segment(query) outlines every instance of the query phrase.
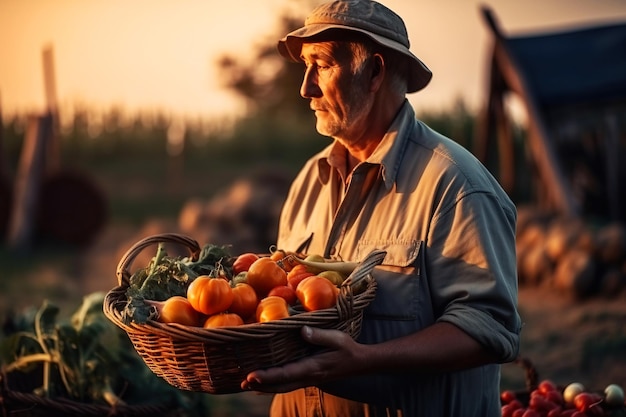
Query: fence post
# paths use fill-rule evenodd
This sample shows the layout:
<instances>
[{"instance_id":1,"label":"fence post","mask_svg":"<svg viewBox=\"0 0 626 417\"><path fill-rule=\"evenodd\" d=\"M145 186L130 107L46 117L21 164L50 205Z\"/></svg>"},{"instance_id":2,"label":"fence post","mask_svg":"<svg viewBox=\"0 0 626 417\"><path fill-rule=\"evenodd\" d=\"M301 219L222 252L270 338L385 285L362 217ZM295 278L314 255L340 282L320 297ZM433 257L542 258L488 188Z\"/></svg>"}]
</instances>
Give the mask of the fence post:
<instances>
[{"instance_id":1,"label":"fence post","mask_svg":"<svg viewBox=\"0 0 626 417\"><path fill-rule=\"evenodd\" d=\"M29 115L24 143L15 180L12 210L9 217L8 236L8 246L15 250L22 251L30 249L36 223L36 213L45 159L46 142L52 130L52 115L49 113L43 116Z\"/></svg>"}]
</instances>

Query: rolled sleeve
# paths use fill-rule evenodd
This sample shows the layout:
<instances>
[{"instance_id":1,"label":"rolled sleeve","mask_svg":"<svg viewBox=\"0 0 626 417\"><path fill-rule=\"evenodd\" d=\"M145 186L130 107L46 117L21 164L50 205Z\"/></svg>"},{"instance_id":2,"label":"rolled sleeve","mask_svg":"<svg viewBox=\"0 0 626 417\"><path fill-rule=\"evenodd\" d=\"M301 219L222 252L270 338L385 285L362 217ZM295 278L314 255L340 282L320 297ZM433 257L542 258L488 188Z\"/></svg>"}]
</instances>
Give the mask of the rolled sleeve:
<instances>
[{"instance_id":1,"label":"rolled sleeve","mask_svg":"<svg viewBox=\"0 0 626 417\"><path fill-rule=\"evenodd\" d=\"M515 245L515 227L516 215L513 207L505 204L490 193L474 192L461 197L437 219L430 238L427 272L438 321L449 322L462 329L491 352L503 363L513 360L518 354L521 322L517 309L517 275Z\"/></svg>"}]
</instances>

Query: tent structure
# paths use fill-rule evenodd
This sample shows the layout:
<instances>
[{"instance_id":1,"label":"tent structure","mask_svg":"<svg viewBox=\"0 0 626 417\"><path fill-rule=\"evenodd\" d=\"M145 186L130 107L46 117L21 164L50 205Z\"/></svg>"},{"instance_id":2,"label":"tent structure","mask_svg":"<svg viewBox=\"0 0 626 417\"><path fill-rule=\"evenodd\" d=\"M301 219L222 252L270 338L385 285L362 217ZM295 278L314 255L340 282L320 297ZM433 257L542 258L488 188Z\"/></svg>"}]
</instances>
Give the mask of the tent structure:
<instances>
[{"instance_id":1,"label":"tent structure","mask_svg":"<svg viewBox=\"0 0 626 417\"><path fill-rule=\"evenodd\" d=\"M511 193L518 188L523 176L528 181L533 201L541 207L566 215L613 221L626 221L626 22L621 22L539 33L510 36L503 32L491 10L485 6L480 10L493 39L493 48L489 60L487 103L480 124L475 153L487 165L496 165L495 171L504 187ZM512 118L507 109L507 97L515 95L523 105L527 113L526 137L523 143L516 143Z\"/></svg>"}]
</instances>

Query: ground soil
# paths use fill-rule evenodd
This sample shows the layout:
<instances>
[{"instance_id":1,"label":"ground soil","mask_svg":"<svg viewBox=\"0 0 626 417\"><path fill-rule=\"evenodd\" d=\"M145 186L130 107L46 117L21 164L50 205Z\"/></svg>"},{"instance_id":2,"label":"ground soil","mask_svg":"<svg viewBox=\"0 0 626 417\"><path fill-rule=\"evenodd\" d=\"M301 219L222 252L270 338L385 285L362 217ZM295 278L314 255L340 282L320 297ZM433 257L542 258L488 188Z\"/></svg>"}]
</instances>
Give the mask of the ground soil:
<instances>
[{"instance_id":1,"label":"ground soil","mask_svg":"<svg viewBox=\"0 0 626 417\"><path fill-rule=\"evenodd\" d=\"M557 294L548 288L538 287L521 287L519 294L519 308L524 325L522 333L520 354L532 364L539 379L550 379L562 386L574 381L580 382L591 389L600 391L611 382L626 387L626 293L616 294L610 299L605 296L579 300L565 294ZM166 221L152 221L139 228L122 225L108 226L93 244L69 255L65 253L59 259L42 255L21 255L16 258L31 266L12 270L2 277L1 305L5 308L19 309L29 305L40 305L45 297L70 309L79 305L83 295L96 291L107 291L117 284L116 267L123 253L136 241L151 234L176 230L176 225ZM244 415L265 415L270 397L246 393L224 396L216 404L215 415L233 415L233 407L248 410ZM503 365L502 387L520 390L526 389L527 373L523 367L515 363Z\"/></svg>"}]
</instances>

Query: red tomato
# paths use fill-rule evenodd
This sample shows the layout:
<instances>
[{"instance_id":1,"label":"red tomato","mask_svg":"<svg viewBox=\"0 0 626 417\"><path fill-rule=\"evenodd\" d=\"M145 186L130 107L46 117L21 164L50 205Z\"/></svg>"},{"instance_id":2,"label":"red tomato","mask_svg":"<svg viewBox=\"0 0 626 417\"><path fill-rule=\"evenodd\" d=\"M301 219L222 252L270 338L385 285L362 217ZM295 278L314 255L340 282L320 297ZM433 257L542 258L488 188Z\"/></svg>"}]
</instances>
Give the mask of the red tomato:
<instances>
[{"instance_id":1,"label":"red tomato","mask_svg":"<svg viewBox=\"0 0 626 417\"><path fill-rule=\"evenodd\" d=\"M229 326L239 326L244 324L243 319L238 315L234 313L219 313L208 317L204 323L203 328L213 328Z\"/></svg>"},{"instance_id":2,"label":"red tomato","mask_svg":"<svg viewBox=\"0 0 626 417\"><path fill-rule=\"evenodd\" d=\"M233 275L236 275L242 272L247 272L252 263L258 259L260 259L258 255L254 253L243 253L237 257L232 266L233 270Z\"/></svg>"},{"instance_id":3,"label":"red tomato","mask_svg":"<svg viewBox=\"0 0 626 417\"><path fill-rule=\"evenodd\" d=\"M288 284L292 289L296 290L300 282L306 278L310 276L314 276L315 274L307 270L305 265L299 264L291 269L287 276Z\"/></svg>"},{"instance_id":4,"label":"red tomato","mask_svg":"<svg viewBox=\"0 0 626 417\"><path fill-rule=\"evenodd\" d=\"M235 313L245 319L251 316L255 313L258 302L258 297L253 287L245 283L237 283L232 289L233 297L233 301L228 309L230 313Z\"/></svg>"},{"instance_id":5,"label":"red tomato","mask_svg":"<svg viewBox=\"0 0 626 417\"><path fill-rule=\"evenodd\" d=\"M501 417L512 417L513 411L516 409L510 406L510 404L506 404L501 407Z\"/></svg>"},{"instance_id":6,"label":"red tomato","mask_svg":"<svg viewBox=\"0 0 626 417\"><path fill-rule=\"evenodd\" d=\"M294 305L297 300L296 294L293 288L287 285L285 286L278 286L273 288L268 294L268 296L278 296L284 298L289 305Z\"/></svg>"},{"instance_id":7,"label":"red tomato","mask_svg":"<svg viewBox=\"0 0 626 417\"><path fill-rule=\"evenodd\" d=\"M306 311L314 311L329 308L335 306L339 290L334 284L325 278L316 275L314 276L308 277L300 282L296 289L296 296Z\"/></svg>"},{"instance_id":8,"label":"red tomato","mask_svg":"<svg viewBox=\"0 0 626 417\"><path fill-rule=\"evenodd\" d=\"M256 315L257 322L261 323L269 321L278 320L289 316L289 312L287 302L282 297L274 296L269 296L262 299L257 306Z\"/></svg>"},{"instance_id":9,"label":"red tomato","mask_svg":"<svg viewBox=\"0 0 626 417\"><path fill-rule=\"evenodd\" d=\"M511 402L516 399L516 395L514 391L510 390L505 390L501 392L500 397L502 403L507 404Z\"/></svg>"},{"instance_id":10,"label":"red tomato","mask_svg":"<svg viewBox=\"0 0 626 417\"><path fill-rule=\"evenodd\" d=\"M200 314L193 308L188 299L182 296L174 296L161 303L159 302L155 303L159 312L158 321L166 323L178 323L190 326L198 326L200 323Z\"/></svg>"},{"instance_id":11,"label":"red tomato","mask_svg":"<svg viewBox=\"0 0 626 417\"><path fill-rule=\"evenodd\" d=\"M563 405L564 401L563 396L561 392L557 390L553 391L549 391L545 393L545 398L550 401L554 403L559 405Z\"/></svg>"},{"instance_id":12,"label":"red tomato","mask_svg":"<svg viewBox=\"0 0 626 417\"><path fill-rule=\"evenodd\" d=\"M229 308L233 300L232 290L228 281L221 278L213 278L206 275L196 277L189 286L187 292L187 297L192 306L195 310L207 315L211 315L225 311Z\"/></svg>"},{"instance_id":13,"label":"red tomato","mask_svg":"<svg viewBox=\"0 0 626 417\"><path fill-rule=\"evenodd\" d=\"M529 401L529 407L535 410L543 412L547 412L556 408L561 408L558 405L538 395L531 397Z\"/></svg>"},{"instance_id":14,"label":"red tomato","mask_svg":"<svg viewBox=\"0 0 626 417\"><path fill-rule=\"evenodd\" d=\"M527 409L525 408L521 408L514 410L512 414L512 417L523 417L523 416Z\"/></svg>"},{"instance_id":15,"label":"red tomato","mask_svg":"<svg viewBox=\"0 0 626 417\"><path fill-rule=\"evenodd\" d=\"M590 393L582 392L574 397L574 405L577 410L584 412L588 411L591 406L596 402L594 397Z\"/></svg>"},{"instance_id":16,"label":"red tomato","mask_svg":"<svg viewBox=\"0 0 626 417\"><path fill-rule=\"evenodd\" d=\"M527 409L522 415L522 417L540 417L540 414L536 411L532 409Z\"/></svg>"},{"instance_id":17,"label":"red tomato","mask_svg":"<svg viewBox=\"0 0 626 417\"><path fill-rule=\"evenodd\" d=\"M263 297L267 295L272 288L282 285L287 285L287 273L274 261L268 257L261 257L252 263L247 274L247 283L253 287L259 296Z\"/></svg>"},{"instance_id":18,"label":"red tomato","mask_svg":"<svg viewBox=\"0 0 626 417\"><path fill-rule=\"evenodd\" d=\"M543 380L538 384L537 388L541 393L545 394L549 392L556 391L557 391L557 387L556 386L552 381L548 380Z\"/></svg>"},{"instance_id":19,"label":"red tomato","mask_svg":"<svg viewBox=\"0 0 626 417\"><path fill-rule=\"evenodd\" d=\"M560 406L550 411L546 414L546 417L561 417L561 414L562 410Z\"/></svg>"}]
</instances>

